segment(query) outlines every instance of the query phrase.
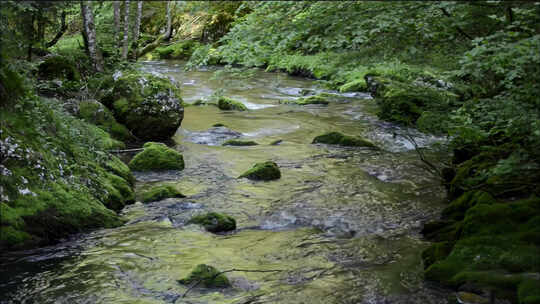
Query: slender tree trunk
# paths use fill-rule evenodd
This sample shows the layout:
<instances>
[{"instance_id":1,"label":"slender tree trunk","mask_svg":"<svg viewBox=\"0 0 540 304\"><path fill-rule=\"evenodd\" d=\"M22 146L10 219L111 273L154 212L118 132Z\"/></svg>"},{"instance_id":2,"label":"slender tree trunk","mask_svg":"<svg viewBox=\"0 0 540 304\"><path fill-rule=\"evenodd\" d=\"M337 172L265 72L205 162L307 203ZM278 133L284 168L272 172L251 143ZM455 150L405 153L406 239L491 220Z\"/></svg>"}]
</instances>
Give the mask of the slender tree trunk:
<instances>
[{"instance_id":1,"label":"slender tree trunk","mask_svg":"<svg viewBox=\"0 0 540 304\"><path fill-rule=\"evenodd\" d=\"M27 56L27 61L31 61L32 57L32 48L34 40L34 27L35 15L32 11L30 19L31 20L29 24L28 22L28 37Z\"/></svg>"},{"instance_id":2,"label":"slender tree trunk","mask_svg":"<svg viewBox=\"0 0 540 304\"><path fill-rule=\"evenodd\" d=\"M83 24L82 33L83 43L86 55L89 56L90 56L90 54L88 44L88 37L86 27L86 22L87 24L85 13L84 15L82 4L82 0L81 3L81 13L83 20Z\"/></svg>"},{"instance_id":3,"label":"slender tree trunk","mask_svg":"<svg viewBox=\"0 0 540 304\"><path fill-rule=\"evenodd\" d=\"M133 44L132 50L133 48L133 56L134 60L137 60L137 54L138 42L140 34L140 28L141 24L142 12L143 1L138 0L140 1L137 1L137 12L135 21L135 25L133 29L133 36L132 38L133 42L132 46Z\"/></svg>"},{"instance_id":4,"label":"slender tree trunk","mask_svg":"<svg viewBox=\"0 0 540 304\"><path fill-rule=\"evenodd\" d=\"M168 1L167 4L167 25L165 35L165 40L169 40L171 38L172 34L172 25L171 6L171 1Z\"/></svg>"},{"instance_id":5,"label":"slender tree trunk","mask_svg":"<svg viewBox=\"0 0 540 304\"><path fill-rule=\"evenodd\" d=\"M120 22L120 1L114 1L113 3L114 17L114 41L117 48L117 51L120 47L120 30L121 26Z\"/></svg>"},{"instance_id":6,"label":"slender tree trunk","mask_svg":"<svg viewBox=\"0 0 540 304\"><path fill-rule=\"evenodd\" d=\"M130 2L129 0L125 0L124 5L125 3L125 7L124 14L125 14L124 19L124 34L123 41L122 58L123 60L127 60L127 59L129 44L128 37L129 39L129 20Z\"/></svg>"},{"instance_id":7,"label":"slender tree trunk","mask_svg":"<svg viewBox=\"0 0 540 304\"><path fill-rule=\"evenodd\" d=\"M91 1L81 1L81 8L83 16L84 26L87 35L88 43L88 47L91 59L93 63L95 70L99 72L104 72L103 62L103 58L98 46L95 28L94 25L94 18L91 7Z\"/></svg>"},{"instance_id":8,"label":"slender tree trunk","mask_svg":"<svg viewBox=\"0 0 540 304\"><path fill-rule=\"evenodd\" d=\"M62 36L65 32L67 30L66 17L66 12L64 11L62 11L61 18L61 27L59 31L55 36L50 42L46 43L46 47L48 48L54 46Z\"/></svg>"}]
</instances>

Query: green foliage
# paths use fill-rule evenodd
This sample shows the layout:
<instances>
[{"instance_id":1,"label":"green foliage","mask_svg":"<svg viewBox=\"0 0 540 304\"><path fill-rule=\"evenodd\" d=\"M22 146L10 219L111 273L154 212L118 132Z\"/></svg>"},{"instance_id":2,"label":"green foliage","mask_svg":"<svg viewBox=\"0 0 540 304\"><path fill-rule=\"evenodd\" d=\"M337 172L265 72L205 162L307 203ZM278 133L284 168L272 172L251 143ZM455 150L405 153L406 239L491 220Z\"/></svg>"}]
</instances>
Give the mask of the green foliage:
<instances>
[{"instance_id":1,"label":"green foliage","mask_svg":"<svg viewBox=\"0 0 540 304\"><path fill-rule=\"evenodd\" d=\"M315 144L319 143L346 146L363 147L377 148L374 144L364 139L357 137L348 136L338 132L330 132L325 134L315 137L311 143Z\"/></svg>"},{"instance_id":2,"label":"green foliage","mask_svg":"<svg viewBox=\"0 0 540 304\"><path fill-rule=\"evenodd\" d=\"M135 155L129 163L129 167L133 170L138 171L149 171L172 170L184 170L184 162L182 154L166 146L165 144L152 142L146 142L143 147L144 150Z\"/></svg>"},{"instance_id":3,"label":"green foliage","mask_svg":"<svg viewBox=\"0 0 540 304\"><path fill-rule=\"evenodd\" d=\"M239 178L247 178L253 180L263 180L265 181L279 179L281 175L279 168L276 163L271 161L260 163L255 164L252 168L240 175Z\"/></svg>"},{"instance_id":4,"label":"green foliage","mask_svg":"<svg viewBox=\"0 0 540 304\"><path fill-rule=\"evenodd\" d=\"M179 283L187 285L192 284L199 283L201 286L210 288L214 287L221 288L230 286L230 283L226 276L212 266L207 265L203 264L198 264L186 278L179 280Z\"/></svg>"},{"instance_id":5,"label":"green foliage","mask_svg":"<svg viewBox=\"0 0 540 304\"><path fill-rule=\"evenodd\" d=\"M204 227L208 231L215 233L220 232L231 231L236 229L236 223L235 219L227 215L214 212L210 212L208 213L194 216L187 222L189 223L198 224Z\"/></svg>"},{"instance_id":6,"label":"green foliage","mask_svg":"<svg viewBox=\"0 0 540 304\"><path fill-rule=\"evenodd\" d=\"M193 40L188 40L184 41L177 42L168 46L160 47L155 50L159 54L159 58L164 59L189 59L192 55L195 49L201 45L199 43Z\"/></svg>"},{"instance_id":7,"label":"green foliage","mask_svg":"<svg viewBox=\"0 0 540 304\"><path fill-rule=\"evenodd\" d=\"M53 79L57 78L63 80L68 80L77 81L80 79L80 75L73 62L69 59L65 57L61 56L52 56L45 59L38 67L38 73L39 77L46 79Z\"/></svg>"},{"instance_id":8,"label":"green foliage","mask_svg":"<svg viewBox=\"0 0 540 304\"><path fill-rule=\"evenodd\" d=\"M166 185L162 186L158 186L154 187L149 190L145 191L142 195L142 201L146 203L146 202L150 202L162 200L168 198L181 198L186 197L181 193L180 193L177 189L170 185Z\"/></svg>"},{"instance_id":9,"label":"green foliage","mask_svg":"<svg viewBox=\"0 0 540 304\"><path fill-rule=\"evenodd\" d=\"M115 138L122 141L130 141L135 140L133 136L125 126L118 123L112 114L107 108L97 101L90 100L88 101L83 101L79 103L79 117L85 120L98 126L109 133Z\"/></svg>"}]
</instances>

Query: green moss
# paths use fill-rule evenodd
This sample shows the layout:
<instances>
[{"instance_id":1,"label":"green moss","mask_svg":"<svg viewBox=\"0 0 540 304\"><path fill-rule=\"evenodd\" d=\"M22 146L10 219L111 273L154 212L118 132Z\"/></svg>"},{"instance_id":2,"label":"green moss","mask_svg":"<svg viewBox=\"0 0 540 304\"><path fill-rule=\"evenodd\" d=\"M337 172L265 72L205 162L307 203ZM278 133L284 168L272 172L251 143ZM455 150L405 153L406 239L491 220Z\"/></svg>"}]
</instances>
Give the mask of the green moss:
<instances>
[{"instance_id":1,"label":"green moss","mask_svg":"<svg viewBox=\"0 0 540 304\"><path fill-rule=\"evenodd\" d=\"M194 40L187 40L181 41L164 47L160 47L155 50L158 55L160 59L189 59L195 49L201 44Z\"/></svg>"},{"instance_id":2,"label":"green moss","mask_svg":"<svg viewBox=\"0 0 540 304\"><path fill-rule=\"evenodd\" d=\"M129 163L130 169L138 171L149 171L153 170L157 171L162 170L184 170L184 162L182 154L172 149L161 143L149 142L144 144L143 151L135 155L133 159Z\"/></svg>"},{"instance_id":3,"label":"green moss","mask_svg":"<svg viewBox=\"0 0 540 304\"><path fill-rule=\"evenodd\" d=\"M231 139L226 141L221 145L226 146L251 146L258 145L258 143L254 141L247 141Z\"/></svg>"},{"instance_id":4,"label":"green moss","mask_svg":"<svg viewBox=\"0 0 540 304\"><path fill-rule=\"evenodd\" d=\"M216 233L217 232L231 231L236 229L236 223L235 219L227 215L214 212L210 212L205 214L194 216L190 219L188 223L198 224L201 225L208 231Z\"/></svg>"},{"instance_id":5,"label":"green moss","mask_svg":"<svg viewBox=\"0 0 540 304\"><path fill-rule=\"evenodd\" d=\"M320 143L337 145L348 146L362 147L366 147L377 148L374 144L364 139L357 137L348 136L338 132L330 132L319 136L315 137L312 142L313 144Z\"/></svg>"},{"instance_id":6,"label":"green moss","mask_svg":"<svg viewBox=\"0 0 540 304\"><path fill-rule=\"evenodd\" d=\"M435 243L422 252L422 258L425 268L429 267L429 266L438 261L446 258L451 251L453 246L453 244L449 242L438 242L440 243Z\"/></svg>"},{"instance_id":7,"label":"green moss","mask_svg":"<svg viewBox=\"0 0 540 304\"><path fill-rule=\"evenodd\" d=\"M342 92L350 92L365 91L367 90L367 86L366 82L364 78L360 78L346 83L343 85L339 87L339 91Z\"/></svg>"},{"instance_id":8,"label":"green moss","mask_svg":"<svg viewBox=\"0 0 540 304\"><path fill-rule=\"evenodd\" d=\"M255 164L252 168L240 175L239 178L247 178L253 180L271 180L280 179L281 175L279 168L276 163L271 161L260 163Z\"/></svg>"},{"instance_id":9,"label":"green moss","mask_svg":"<svg viewBox=\"0 0 540 304\"><path fill-rule=\"evenodd\" d=\"M113 137L122 141L131 141L135 139L124 125L119 124L115 119L112 113L104 106L100 103L96 101L88 100L90 101L83 101L79 103L79 117L85 120L98 126L104 130L110 133Z\"/></svg>"},{"instance_id":10,"label":"green moss","mask_svg":"<svg viewBox=\"0 0 540 304\"><path fill-rule=\"evenodd\" d=\"M181 193L177 190L177 189L170 185L166 185L164 186L158 186L150 189L146 191L142 194L142 201L146 203L146 202L150 202L162 200L166 198L181 198L186 197Z\"/></svg>"},{"instance_id":11,"label":"green moss","mask_svg":"<svg viewBox=\"0 0 540 304\"><path fill-rule=\"evenodd\" d=\"M80 81L80 74L75 65L71 60L65 57L61 56L52 56L45 59L38 67L38 74L41 78L48 79L53 79L57 78L62 79L76 81Z\"/></svg>"},{"instance_id":12,"label":"green moss","mask_svg":"<svg viewBox=\"0 0 540 304\"><path fill-rule=\"evenodd\" d=\"M219 109L228 111L229 110L246 111L248 110L246 106L242 103L226 97L222 96L218 98L218 102L217 104Z\"/></svg>"},{"instance_id":13,"label":"green moss","mask_svg":"<svg viewBox=\"0 0 540 304\"><path fill-rule=\"evenodd\" d=\"M135 201L135 194L133 190L132 185L127 181L121 177L110 173L104 172L103 177L104 181L102 182L103 186L106 191L107 195L105 199L105 206L110 209L117 211L119 211L127 204L131 203Z\"/></svg>"},{"instance_id":14,"label":"green moss","mask_svg":"<svg viewBox=\"0 0 540 304\"><path fill-rule=\"evenodd\" d=\"M204 287L211 288L215 287L220 288L229 287L230 283L226 276L212 266L207 265L203 264L198 264L186 278L179 280L179 283L188 285L189 284L195 284L199 282L199 285Z\"/></svg>"},{"instance_id":15,"label":"green moss","mask_svg":"<svg viewBox=\"0 0 540 304\"><path fill-rule=\"evenodd\" d=\"M518 288L518 298L520 304L540 304L540 280L531 278L529 279L524 279L520 284Z\"/></svg>"},{"instance_id":16,"label":"green moss","mask_svg":"<svg viewBox=\"0 0 540 304\"><path fill-rule=\"evenodd\" d=\"M103 102L113 110L115 118L121 123L125 125L137 138L149 140L162 139L168 139L174 134L180 125L183 118L183 109L182 100L180 96L180 91L169 79L157 77L151 74L138 72L134 73L125 72L126 74L115 81L111 93L104 98Z\"/></svg>"},{"instance_id":17,"label":"green moss","mask_svg":"<svg viewBox=\"0 0 540 304\"><path fill-rule=\"evenodd\" d=\"M121 177L126 180L126 181L132 185L134 185L135 181L135 179L129 167L117 157L115 156L111 156L109 160L104 164L104 167L111 172Z\"/></svg>"},{"instance_id":18,"label":"green moss","mask_svg":"<svg viewBox=\"0 0 540 304\"><path fill-rule=\"evenodd\" d=\"M306 105L310 104L314 104L327 105L330 101L330 99L328 95L322 94L317 94L319 95L314 95L312 96L299 98L295 100L291 100L283 101L280 103L289 104Z\"/></svg>"}]
</instances>

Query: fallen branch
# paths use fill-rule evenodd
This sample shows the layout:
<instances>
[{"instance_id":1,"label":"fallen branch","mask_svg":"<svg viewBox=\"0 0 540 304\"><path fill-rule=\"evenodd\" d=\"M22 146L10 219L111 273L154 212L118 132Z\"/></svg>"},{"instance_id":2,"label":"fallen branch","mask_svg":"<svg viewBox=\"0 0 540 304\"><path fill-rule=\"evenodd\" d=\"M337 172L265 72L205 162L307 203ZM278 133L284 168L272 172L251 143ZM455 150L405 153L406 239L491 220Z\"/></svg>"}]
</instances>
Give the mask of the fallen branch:
<instances>
[{"instance_id":1,"label":"fallen branch","mask_svg":"<svg viewBox=\"0 0 540 304\"><path fill-rule=\"evenodd\" d=\"M277 272L281 272L285 270L257 270L241 269L237 269L233 268L233 269L226 270L218 273L214 275L211 279L215 279L216 278L220 275L225 273L234 272L253 272L262 273ZM204 279L201 279L187 289L181 297L182 298L184 298L189 292L190 291L199 285Z\"/></svg>"}]
</instances>

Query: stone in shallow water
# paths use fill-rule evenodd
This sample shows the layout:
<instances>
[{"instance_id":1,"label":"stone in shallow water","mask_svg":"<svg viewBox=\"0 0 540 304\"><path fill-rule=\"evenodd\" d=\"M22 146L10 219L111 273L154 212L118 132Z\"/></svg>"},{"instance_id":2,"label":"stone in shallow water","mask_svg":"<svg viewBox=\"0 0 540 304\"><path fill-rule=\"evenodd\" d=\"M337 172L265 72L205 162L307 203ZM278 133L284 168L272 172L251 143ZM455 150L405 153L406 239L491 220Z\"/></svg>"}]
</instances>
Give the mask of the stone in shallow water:
<instances>
[{"instance_id":1,"label":"stone in shallow water","mask_svg":"<svg viewBox=\"0 0 540 304\"><path fill-rule=\"evenodd\" d=\"M233 218L227 215L214 212L210 212L205 214L193 216L188 222L189 223L199 224L204 227L207 231L217 233L215 232L220 232L231 231L236 229L236 220Z\"/></svg>"},{"instance_id":2,"label":"stone in shallow water","mask_svg":"<svg viewBox=\"0 0 540 304\"><path fill-rule=\"evenodd\" d=\"M251 146L258 145L258 143L254 141L238 140L233 139L225 141L222 145L225 146Z\"/></svg>"},{"instance_id":3,"label":"stone in shallow water","mask_svg":"<svg viewBox=\"0 0 540 304\"><path fill-rule=\"evenodd\" d=\"M348 136L338 132L331 132L315 137L312 142L314 144L318 143L338 145L345 146L366 147L377 148L374 144L362 138L358 137Z\"/></svg>"},{"instance_id":4,"label":"stone in shallow water","mask_svg":"<svg viewBox=\"0 0 540 304\"><path fill-rule=\"evenodd\" d=\"M172 170L184 170L184 163L183 156L177 151L172 149L161 143L148 142L143 145L144 150L136 155L129 163L130 169L137 171L149 171Z\"/></svg>"},{"instance_id":5,"label":"stone in shallow water","mask_svg":"<svg viewBox=\"0 0 540 304\"><path fill-rule=\"evenodd\" d=\"M196 284L200 281L199 285L201 286L210 288L215 287L221 288L230 286L230 283L226 276L214 267L209 265L203 264L198 264L186 278L178 280L179 283L184 284Z\"/></svg>"},{"instance_id":6,"label":"stone in shallow water","mask_svg":"<svg viewBox=\"0 0 540 304\"><path fill-rule=\"evenodd\" d=\"M177 189L170 185L167 185L163 186L158 186L151 189L147 191L142 194L142 201L144 202L148 202L159 201L168 198L181 198L186 197L181 193L177 190Z\"/></svg>"},{"instance_id":7,"label":"stone in shallow water","mask_svg":"<svg viewBox=\"0 0 540 304\"><path fill-rule=\"evenodd\" d=\"M462 304L486 304L490 303L489 299L483 297L473 293L465 292L457 292L456 297L457 301Z\"/></svg>"},{"instance_id":8,"label":"stone in shallow water","mask_svg":"<svg viewBox=\"0 0 540 304\"><path fill-rule=\"evenodd\" d=\"M256 164L250 169L238 177L241 178L247 178L253 180L267 180L265 181L279 179L281 175L279 168L276 163L271 161L265 162Z\"/></svg>"}]
</instances>

